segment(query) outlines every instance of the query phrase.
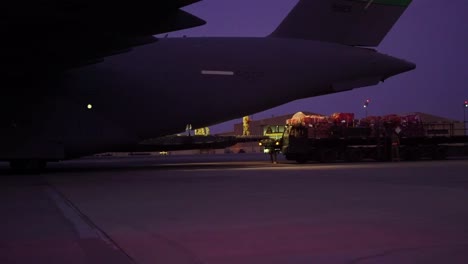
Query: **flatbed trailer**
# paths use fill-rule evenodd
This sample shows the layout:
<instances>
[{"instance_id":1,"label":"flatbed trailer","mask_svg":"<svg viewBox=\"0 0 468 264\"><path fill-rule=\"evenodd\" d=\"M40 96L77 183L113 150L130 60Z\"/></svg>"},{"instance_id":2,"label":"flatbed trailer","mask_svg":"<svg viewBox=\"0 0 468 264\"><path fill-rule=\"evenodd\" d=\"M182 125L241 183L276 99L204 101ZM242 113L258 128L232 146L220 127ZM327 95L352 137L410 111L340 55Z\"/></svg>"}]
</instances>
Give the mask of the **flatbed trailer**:
<instances>
[{"instance_id":1,"label":"flatbed trailer","mask_svg":"<svg viewBox=\"0 0 468 264\"><path fill-rule=\"evenodd\" d=\"M282 137L282 146L281 151L285 156L287 160L294 160L299 163L303 163L308 161L331 162L342 160L350 162L355 162L363 160L376 160L380 161L401 160L411 160L428 159L441 160L446 158L448 154L456 152L468 154L468 136L454 135L451 130L443 135L438 134L431 134L429 127L433 127L433 124L424 124L419 128L421 132L407 136L402 133L397 137L398 145L393 139L393 128L386 127L386 133L375 133L375 129L368 127L356 127L332 126L327 130L329 133L324 134L322 129L321 137L317 136L314 125L301 124L299 125L288 125ZM458 151L452 151L455 147Z\"/></svg>"}]
</instances>

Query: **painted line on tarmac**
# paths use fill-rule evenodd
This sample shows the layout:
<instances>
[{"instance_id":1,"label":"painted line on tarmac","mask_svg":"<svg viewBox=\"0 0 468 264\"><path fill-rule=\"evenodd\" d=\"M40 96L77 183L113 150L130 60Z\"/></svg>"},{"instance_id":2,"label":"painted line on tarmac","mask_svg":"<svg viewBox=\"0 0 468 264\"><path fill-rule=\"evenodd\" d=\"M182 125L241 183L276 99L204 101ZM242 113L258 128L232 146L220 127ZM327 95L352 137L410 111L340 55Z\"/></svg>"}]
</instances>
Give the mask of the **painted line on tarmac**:
<instances>
[{"instance_id":1,"label":"painted line on tarmac","mask_svg":"<svg viewBox=\"0 0 468 264\"><path fill-rule=\"evenodd\" d=\"M58 190L54 186L49 185L45 190L47 194L55 204L62 213L65 218L70 222L80 238L81 239L98 239L102 241L113 250L122 252L132 263L136 263L135 262L132 257L127 254L115 241L95 224L84 214L68 199Z\"/></svg>"},{"instance_id":2,"label":"painted line on tarmac","mask_svg":"<svg viewBox=\"0 0 468 264\"><path fill-rule=\"evenodd\" d=\"M84 239L91 238L100 238L99 232L94 228L86 221L81 216L76 210L72 204L71 204L52 188L48 186L45 191L62 213L65 218L72 224L76 232L78 233L79 237Z\"/></svg>"},{"instance_id":3,"label":"painted line on tarmac","mask_svg":"<svg viewBox=\"0 0 468 264\"><path fill-rule=\"evenodd\" d=\"M181 168L179 171L245 171L277 170L287 170L291 171L306 170L341 170L364 169L373 169L377 168L396 169L402 169L416 167L426 166L429 164L420 162L410 163L401 163L377 162L375 163L348 163L342 164L338 163L324 164L319 163L315 164L279 164L259 166L233 167L226 168L221 166L212 168L193 168L189 169L185 168ZM403 167L400 165L404 165Z\"/></svg>"},{"instance_id":4,"label":"painted line on tarmac","mask_svg":"<svg viewBox=\"0 0 468 264\"><path fill-rule=\"evenodd\" d=\"M185 171L189 172L198 171L249 171L270 170L303 170L320 169L324 169L324 167L303 166L303 165L299 167L295 166L277 166L279 167L273 166L251 167L237 168L233 167L229 168L222 167L216 168L209 168L189 169L182 169L179 171Z\"/></svg>"}]
</instances>

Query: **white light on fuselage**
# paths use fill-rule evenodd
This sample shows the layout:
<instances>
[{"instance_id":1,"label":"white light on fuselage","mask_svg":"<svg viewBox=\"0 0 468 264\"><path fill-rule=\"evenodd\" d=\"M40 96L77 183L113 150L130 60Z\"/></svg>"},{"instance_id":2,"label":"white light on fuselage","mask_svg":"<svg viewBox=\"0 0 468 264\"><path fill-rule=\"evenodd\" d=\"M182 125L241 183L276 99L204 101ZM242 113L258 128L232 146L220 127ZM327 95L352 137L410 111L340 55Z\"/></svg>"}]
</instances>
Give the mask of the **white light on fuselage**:
<instances>
[{"instance_id":1,"label":"white light on fuselage","mask_svg":"<svg viewBox=\"0 0 468 264\"><path fill-rule=\"evenodd\" d=\"M218 75L233 76L234 74L234 72L232 71L226 71L210 70L203 70L202 69L201 74L206 75Z\"/></svg>"},{"instance_id":2,"label":"white light on fuselage","mask_svg":"<svg viewBox=\"0 0 468 264\"><path fill-rule=\"evenodd\" d=\"M87 110L88 108L89 110L93 108L92 104L88 104L87 106Z\"/></svg>"}]
</instances>

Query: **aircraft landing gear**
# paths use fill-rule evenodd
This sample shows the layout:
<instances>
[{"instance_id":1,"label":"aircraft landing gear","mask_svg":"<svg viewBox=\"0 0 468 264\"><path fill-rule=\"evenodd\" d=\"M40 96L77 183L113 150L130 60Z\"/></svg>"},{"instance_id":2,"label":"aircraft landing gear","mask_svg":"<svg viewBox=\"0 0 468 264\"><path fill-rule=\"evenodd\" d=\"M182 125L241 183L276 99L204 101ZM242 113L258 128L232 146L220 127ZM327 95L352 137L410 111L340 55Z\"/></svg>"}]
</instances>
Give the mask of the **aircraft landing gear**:
<instances>
[{"instance_id":1,"label":"aircraft landing gear","mask_svg":"<svg viewBox=\"0 0 468 264\"><path fill-rule=\"evenodd\" d=\"M23 174L31 174L38 173L42 171L46 168L47 162L46 160L30 159L21 159L19 160L11 160L10 163L10 167L13 172Z\"/></svg>"}]
</instances>

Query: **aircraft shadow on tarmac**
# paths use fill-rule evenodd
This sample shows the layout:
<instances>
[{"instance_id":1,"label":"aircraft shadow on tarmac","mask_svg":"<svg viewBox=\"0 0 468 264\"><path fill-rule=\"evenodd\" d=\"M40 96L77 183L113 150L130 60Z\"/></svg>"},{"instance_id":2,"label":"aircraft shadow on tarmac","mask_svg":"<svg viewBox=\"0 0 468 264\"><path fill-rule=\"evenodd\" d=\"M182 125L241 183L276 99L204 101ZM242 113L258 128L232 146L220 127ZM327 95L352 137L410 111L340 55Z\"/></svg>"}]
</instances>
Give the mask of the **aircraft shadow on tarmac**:
<instances>
[{"instance_id":1,"label":"aircraft shadow on tarmac","mask_svg":"<svg viewBox=\"0 0 468 264\"><path fill-rule=\"evenodd\" d=\"M237 169L260 168L268 169L269 168L287 167L298 168L328 166L359 166L383 164L394 164L389 162L385 162L367 161L351 163L347 162L322 163L316 162L310 162L303 164L297 164L296 162L280 159L278 164L273 164L269 161L267 156L258 154L251 160L246 156L239 159L221 158L209 158L199 159L190 157L186 157L177 159L168 159L166 160L154 158L125 158L107 159L103 158L75 160L55 163L50 163L48 167L41 172L25 173L15 173L9 169L8 163L0 163L0 176L6 176L11 175L20 176L46 174L71 173L112 172L163 171L188 170L222 170ZM432 163L432 160L422 160L418 161L403 161L399 164L411 164L409 163L421 164ZM467 157L459 157L444 161L437 161L448 163L453 160L467 160Z\"/></svg>"},{"instance_id":2,"label":"aircraft shadow on tarmac","mask_svg":"<svg viewBox=\"0 0 468 264\"><path fill-rule=\"evenodd\" d=\"M243 168L251 168L281 166L295 163L286 161L281 164L272 164L266 159L258 161L201 161L193 160L171 161L163 164L160 160L153 161L146 159L147 160L129 159L116 160L108 162L102 162L102 160L97 159L95 160L86 160L67 162L50 163L49 166L40 172L18 173L11 171L7 163L0 164L0 175L33 175L46 174L69 173L111 172L140 171L157 171L192 170L210 169L225 170Z\"/></svg>"}]
</instances>

